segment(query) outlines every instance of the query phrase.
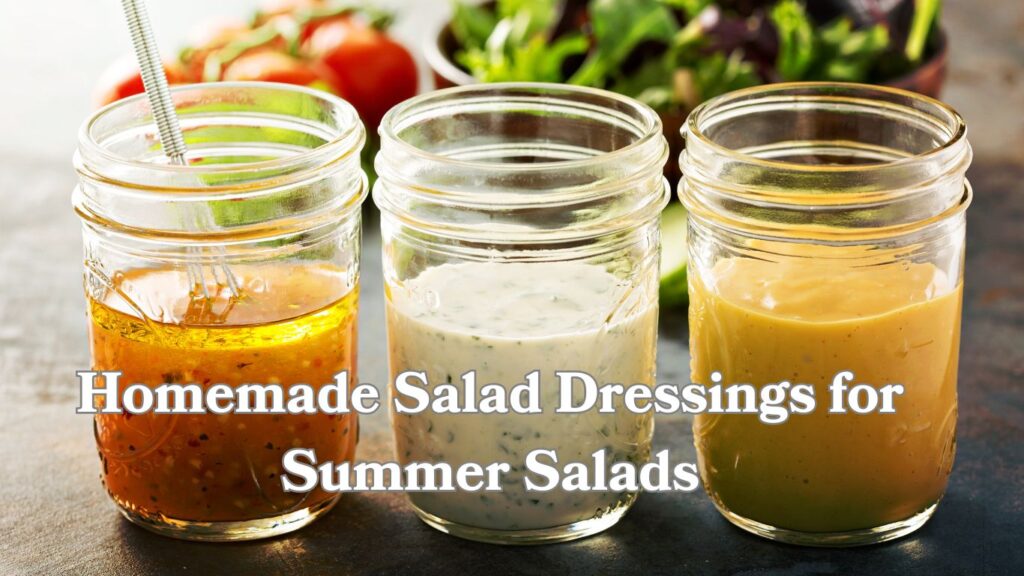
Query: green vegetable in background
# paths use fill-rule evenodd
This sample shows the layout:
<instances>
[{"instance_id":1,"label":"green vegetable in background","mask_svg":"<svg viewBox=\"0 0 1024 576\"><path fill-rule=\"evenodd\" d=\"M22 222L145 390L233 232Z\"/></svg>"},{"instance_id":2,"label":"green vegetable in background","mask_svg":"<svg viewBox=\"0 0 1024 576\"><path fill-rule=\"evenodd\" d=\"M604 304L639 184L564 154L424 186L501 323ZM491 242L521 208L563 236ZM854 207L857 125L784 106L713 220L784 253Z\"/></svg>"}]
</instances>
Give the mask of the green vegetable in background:
<instances>
[{"instance_id":1,"label":"green vegetable in background","mask_svg":"<svg viewBox=\"0 0 1024 576\"><path fill-rule=\"evenodd\" d=\"M556 23L560 0L498 0L494 13L481 7L456 4L451 28L465 48L458 56L458 61L480 80L487 82L518 81L535 81L562 82L562 67L567 58L585 53L590 44L582 34L572 34L550 40L550 32Z\"/></svg>"},{"instance_id":2,"label":"green vegetable in background","mask_svg":"<svg viewBox=\"0 0 1024 576\"><path fill-rule=\"evenodd\" d=\"M898 29L891 40L888 27L896 24L879 18L873 26L858 28L845 16L824 24L814 22L808 12L806 0L779 0L755 4L742 15L730 3L707 0L590 0L586 3L551 0L498 0L492 5L467 4L465 0L455 0L451 30L460 46L454 59L480 81L548 81L600 87L634 97L660 110L687 111L702 101L729 91L777 80L877 81L880 75L899 75L922 60L935 30L941 0L914 0L913 21Z\"/></svg>"},{"instance_id":3,"label":"green vegetable in background","mask_svg":"<svg viewBox=\"0 0 1024 576\"><path fill-rule=\"evenodd\" d=\"M595 44L590 54L579 69L569 79L569 83L590 86L601 86L609 75L617 71L626 59L639 44L646 41L670 42L679 28L673 14L659 0L592 0L589 9Z\"/></svg>"},{"instance_id":4,"label":"green vegetable in background","mask_svg":"<svg viewBox=\"0 0 1024 576\"><path fill-rule=\"evenodd\" d=\"M684 305L688 302L687 265L688 261L687 244L687 212L683 205L674 202L662 212L662 240L660 294L661 305L666 308Z\"/></svg>"},{"instance_id":5,"label":"green vegetable in background","mask_svg":"<svg viewBox=\"0 0 1024 576\"><path fill-rule=\"evenodd\" d=\"M782 0L771 9L770 17L777 30L779 42L779 50L776 62L776 69L781 77L788 80L801 78L805 76L811 65L814 57L814 29L808 18L803 5L795 0Z\"/></svg>"},{"instance_id":6,"label":"green vegetable in background","mask_svg":"<svg viewBox=\"0 0 1024 576\"><path fill-rule=\"evenodd\" d=\"M915 0L915 9L904 51L906 58L912 63L918 63L923 58L926 43L938 19L941 8L941 0Z\"/></svg>"},{"instance_id":7,"label":"green vegetable in background","mask_svg":"<svg viewBox=\"0 0 1024 576\"><path fill-rule=\"evenodd\" d=\"M707 34L697 16L711 4L711 0L591 0L588 5L589 37L575 31L551 38L564 5L556 0L499 0L493 9L456 2L451 28L463 48L455 57L475 78L485 82L512 81L537 81L560 82L604 88L635 97L659 110L677 107L691 108L701 101L728 91L757 84L759 80L752 65L737 51L727 54L706 52ZM664 49L644 60L639 66L628 66L628 61L642 45L662 45ZM693 16L685 26L681 27L671 8L678 8ZM574 58L575 71L566 71L567 64Z\"/></svg>"},{"instance_id":8,"label":"green vegetable in background","mask_svg":"<svg viewBox=\"0 0 1024 576\"><path fill-rule=\"evenodd\" d=\"M707 40L706 34L698 20L693 20L678 34L670 50L670 58L676 67L673 82L672 104L691 109L703 101L727 92L759 84L760 80L756 73L752 64L744 60L742 52L737 49L727 55L721 52L706 53L702 49Z\"/></svg>"},{"instance_id":9,"label":"green vegetable in background","mask_svg":"<svg viewBox=\"0 0 1024 576\"><path fill-rule=\"evenodd\" d=\"M450 26L454 35L465 48L479 48L483 46L496 26L499 18L495 13L479 6L456 1L453 5L453 12Z\"/></svg>"},{"instance_id":10,"label":"green vegetable in background","mask_svg":"<svg viewBox=\"0 0 1024 576\"><path fill-rule=\"evenodd\" d=\"M871 68L877 59L888 47L888 31L880 24L864 30L856 30L849 19L841 18L822 28L815 28L808 16L803 4L797 0L781 0L770 11L769 16L778 31L779 51L775 69L783 80L793 81L810 79L855 82L866 81Z\"/></svg>"},{"instance_id":11,"label":"green vegetable in background","mask_svg":"<svg viewBox=\"0 0 1024 576\"><path fill-rule=\"evenodd\" d=\"M487 49L469 49L459 61L473 72L476 77L485 82L523 81L560 82L562 65L565 59L571 56L584 53L589 45L583 36L561 38L551 45L541 36L534 36L521 45L509 45L505 42L488 43Z\"/></svg>"},{"instance_id":12,"label":"green vegetable in background","mask_svg":"<svg viewBox=\"0 0 1024 576\"><path fill-rule=\"evenodd\" d=\"M839 81L858 82L866 82L871 67L875 60L888 46L888 32L884 26L878 25L865 30L858 31L852 29L852 23L846 19L839 19L821 31L820 38L820 52L823 56L819 64L820 68L813 73L815 78Z\"/></svg>"}]
</instances>

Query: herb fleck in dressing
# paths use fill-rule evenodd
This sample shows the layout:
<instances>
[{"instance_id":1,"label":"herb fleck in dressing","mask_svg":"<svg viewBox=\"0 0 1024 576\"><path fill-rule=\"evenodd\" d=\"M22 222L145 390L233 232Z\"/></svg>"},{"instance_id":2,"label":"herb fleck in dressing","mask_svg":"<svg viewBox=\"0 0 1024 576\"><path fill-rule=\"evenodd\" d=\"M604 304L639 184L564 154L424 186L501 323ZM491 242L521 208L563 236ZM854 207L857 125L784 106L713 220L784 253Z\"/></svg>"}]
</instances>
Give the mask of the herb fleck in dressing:
<instances>
[{"instance_id":1,"label":"herb fleck in dressing","mask_svg":"<svg viewBox=\"0 0 1024 576\"><path fill-rule=\"evenodd\" d=\"M423 511L453 523L496 530L531 530L560 526L589 519L632 502L636 494L607 492L527 491L524 484L526 455L536 449L555 450L561 467L570 462L581 462L594 477L593 451L606 449L608 469L616 462L647 462L654 423L651 414L635 415L620 404L616 413L558 414L557 370L581 370L594 376L599 383L654 383L657 304L636 296L625 283L601 266L570 262L545 263L462 263L437 266L389 290L388 310L390 365L392 376L408 370L425 370L430 384L450 383L462 387L461 374L475 369L479 385L496 382L508 389L524 380L526 373L539 369L542 414L439 414L429 410L416 414L392 414L397 454L401 463L445 461L454 467L467 463L509 462L512 471L504 475L503 492L409 493L412 503Z\"/></svg>"}]
</instances>

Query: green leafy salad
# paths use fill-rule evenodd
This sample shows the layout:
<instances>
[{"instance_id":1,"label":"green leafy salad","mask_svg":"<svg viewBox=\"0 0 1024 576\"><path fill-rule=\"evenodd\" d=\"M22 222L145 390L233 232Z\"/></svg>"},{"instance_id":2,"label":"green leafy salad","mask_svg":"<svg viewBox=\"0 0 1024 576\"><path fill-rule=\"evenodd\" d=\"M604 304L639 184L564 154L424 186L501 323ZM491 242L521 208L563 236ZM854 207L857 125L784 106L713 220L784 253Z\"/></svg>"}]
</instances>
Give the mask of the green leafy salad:
<instances>
[{"instance_id":1,"label":"green leafy salad","mask_svg":"<svg viewBox=\"0 0 1024 576\"><path fill-rule=\"evenodd\" d=\"M485 82L520 81L560 82L604 88L636 98L660 110L675 108L689 109L706 99L736 89L774 81L824 80L879 83L913 70L935 45L939 0L899 1L886 13L865 12L862 1L824 0L808 4L800 0L746 1L673 0L501 0L480 4L456 0L450 29L458 45L452 59L476 79Z\"/></svg>"}]
</instances>

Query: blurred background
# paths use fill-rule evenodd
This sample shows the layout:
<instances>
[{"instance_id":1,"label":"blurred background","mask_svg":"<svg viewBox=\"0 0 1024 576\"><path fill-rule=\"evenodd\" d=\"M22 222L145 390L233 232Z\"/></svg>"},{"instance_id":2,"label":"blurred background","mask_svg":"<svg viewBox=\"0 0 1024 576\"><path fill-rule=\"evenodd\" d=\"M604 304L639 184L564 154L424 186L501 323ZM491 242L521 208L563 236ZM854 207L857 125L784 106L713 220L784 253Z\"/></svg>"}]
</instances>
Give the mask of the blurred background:
<instances>
[{"instance_id":1,"label":"blurred background","mask_svg":"<svg viewBox=\"0 0 1024 576\"><path fill-rule=\"evenodd\" d=\"M120 4L114 0L55 0L41 10L39 3L16 0L0 0L0 65L3 69L0 150L3 166L19 162L62 161L69 167L78 127L92 109L97 82L110 63L130 51L129 39L121 20ZM948 77L942 96L967 118L975 150L983 160L1010 159L1024 162L1024 72L1024 3L1013 0L945 0L940 20L949 37ZM171 55L184 46L198 24L205 20L246 19L260 6L258 0L150 0L149 7L159 43ZM406 45L420 64L421 87L430 87L431 76L424 64L422 47L447 20L451 10L449 0L380 0L370 4L395 10L394 36ZM833 5L832 0L809 0L812 13L815 5ZM891 6L897 0L881 0L861 4Z\"/></svg>"},{"instance_id":2,"label":"blurred background","mask_svg":"<svg viewBox=\"0 0 1024 576\"><path fill-rule=\"evenodd\" d=\"M98 83L105 70L118 59L131 54L131 45L118 0L56 0L41 12L39 4L20 0L0 0L0 65L10 72L3 80L0 144L3 166L22 161L60 160L70 169L70 159L75 147L78 128L94 108ZM175 56L203 22L246 21L260 6L259 0L151 0L147 3L157 40L166 54ZM401 10L394 28L395 35L403 40L414 54L422 32L439 26L448 8L447 0L381 0L371 5ZM430 77L423 67L423 83Z\"/></svg>"}]
</instances>

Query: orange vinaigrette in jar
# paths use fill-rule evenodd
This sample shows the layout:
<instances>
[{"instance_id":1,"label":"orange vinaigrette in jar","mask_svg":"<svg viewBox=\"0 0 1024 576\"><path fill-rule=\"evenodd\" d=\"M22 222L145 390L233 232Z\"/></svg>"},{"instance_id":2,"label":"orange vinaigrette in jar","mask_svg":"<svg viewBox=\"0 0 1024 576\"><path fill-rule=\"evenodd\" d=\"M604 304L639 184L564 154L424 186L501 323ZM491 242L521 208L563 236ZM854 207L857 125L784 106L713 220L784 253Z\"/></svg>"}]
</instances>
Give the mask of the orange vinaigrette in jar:
<instances>
[{"instance_id":1,"label":"orange vinaigrette in jar","mask_svg":"<svg viewBox=\"0 0 1024 576\"><path fill-rule=\"evenodd\" d=\"M223 383L234 386L247 383L310 384L315 388L333 381L334 375L344 370L355 379L356 290L337 298L330 288L344 285L330 269L283 266L259 271L259 284L274 284L274 290L261 292L243 284L244 296L236 302L216 301L194 323L166 324L138 317L115 298L89 301L90 335L94 371L119 370L121 390L130 384L197 383L203 387ZM136 414L97 414L95 428L106 488L115 502L142 519L176 518L210 522L249 520L308 508L318 510L332 503L336 495L318 491L300 494L283 492L280 481L282 454L293 446L314 449L319 457L340 462L353 459L358 426L354 414L276 414L272 415ZM140 288L159 295L181 293L167 288L181 285L186 277L175 271L135 271L118 278L116 292ZM178 298L165 304L187 318L191 300Z\"/></svg>"},{"instance_id":2,"label":"orange vinaigrette in jar","mask_svg":"<svg viewBox=\"0 0 1024 576\"><path fill-rule=\"evenodd\" d=\"M254 83L214 83L176 88L172 94L190 153L188 166L169 165L160 152L145 99L133 97L97 112L83 127L76 163L81 179L73 200L82 221L93 371L120 371L118 397L129 385L195 384L204 389L216 385L279 384L284 390L301 383L318 390L345 371L349 382L356 381L356 338L361 204L368 192L358 156L365 134L351 105L329 95L300 87ZM105 489L127 519L155 532L185 539L217 541L269 537L301 528L331 508L338 496L321 491L289 494L282 489L282 455L291 448L313 449L319 458L341 462L353 460L358 430L355 414L134 414L125 412L95 415L94 425Z\"/></svg>"}]
</instances>

